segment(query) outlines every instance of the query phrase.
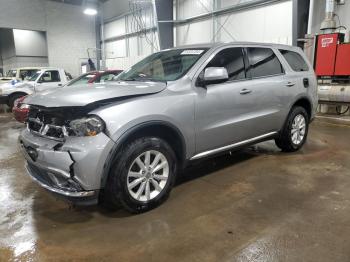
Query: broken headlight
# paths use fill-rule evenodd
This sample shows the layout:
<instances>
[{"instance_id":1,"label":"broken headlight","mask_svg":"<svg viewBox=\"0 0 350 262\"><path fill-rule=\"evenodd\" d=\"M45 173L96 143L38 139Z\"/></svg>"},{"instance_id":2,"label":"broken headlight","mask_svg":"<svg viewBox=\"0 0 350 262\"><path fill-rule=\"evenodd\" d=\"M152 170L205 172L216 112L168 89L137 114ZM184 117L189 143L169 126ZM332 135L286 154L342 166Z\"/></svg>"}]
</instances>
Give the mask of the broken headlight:
<instances>
[{"instance_id":1,"label":"broken headlight","mask_svg":"<svg viewBox=\"0 0 350 262\"><path fill-rule=\"evenodd\" d=\"M73 135L78 136L95 136L99 133L104 131L105 127L105 124L103 120L97 116L95 116L91 115L83 118L74 120L70 122L69 127L70 127L70 131L73 132Z\"/></svg>"}]
</instances>

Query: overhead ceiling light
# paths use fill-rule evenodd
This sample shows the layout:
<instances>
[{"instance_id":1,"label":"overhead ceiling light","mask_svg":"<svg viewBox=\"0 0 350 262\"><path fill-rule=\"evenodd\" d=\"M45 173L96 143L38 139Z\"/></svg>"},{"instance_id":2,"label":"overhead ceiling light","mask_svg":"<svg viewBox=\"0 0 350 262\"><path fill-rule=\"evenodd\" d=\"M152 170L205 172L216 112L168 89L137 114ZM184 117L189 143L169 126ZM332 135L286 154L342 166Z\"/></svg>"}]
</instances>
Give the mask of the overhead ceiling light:
<instances>
[{"instance_id":1,"label":"overhead ceiling light","mask_svg":"<svg viewBox=\"0 0 350 262\"><path fill-rule=\"evenodd\" d=\"M97 14L97 10L93 8L87 8L85 9L84 10L84 14L92 16Z\"/></svg>"},{"instance_id":2,"label":"overhead ceiling light","mask_svg":"<svg viewBox=\"0 0 350 262\"><path fill-rule=\"evenodd\" d=\"M83 3L84 10L84 14L92 16L96 15L98 12L97 1L95 0L85 0Z\"/></svg>"}]
</instances>

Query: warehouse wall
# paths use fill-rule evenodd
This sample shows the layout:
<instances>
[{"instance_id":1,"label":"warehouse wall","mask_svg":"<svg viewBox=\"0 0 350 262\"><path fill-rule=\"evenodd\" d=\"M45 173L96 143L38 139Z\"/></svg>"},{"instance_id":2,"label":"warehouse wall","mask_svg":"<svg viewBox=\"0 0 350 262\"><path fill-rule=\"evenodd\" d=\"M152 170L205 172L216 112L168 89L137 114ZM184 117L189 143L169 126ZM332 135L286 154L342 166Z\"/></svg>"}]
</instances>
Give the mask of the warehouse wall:
<instances>
[{"instance_id":1,"label":"warehouse wall","mask_svg":"<svg viewBox=\"0 0 350 262\"><path fill-rule=\"evenodd\" d=\"M12 66L16 64L16 55L14 42L14 38L12 30L8 29L0 29L0 54L2 58L2 64L3 72L7 72Z\"/></svg>"},{"instance_id":2,"label":"warehouse wall","mask_svg":"<svg viewBox=\"0 0 350 262\"><path fill-rule=\"evenodd\" d=\"M75 6L62 3L43 0L0 0L0 28L8 28L25 29L42 31L46 31L47 37L47 42L49 65L52 66L62 67L73 75L77 76L80 72L80 61L87 61L87 53L86 49L90 47L96 47L95 18L84 15L80 6ZM31 62L25 59L21 63L26 64Z\"/></svg>"},{"instance_id":3,"label":"warehouse wall","mask_svg":"<svg viewBox=\"0 0 350 262\"><path fill-rule=\"evenodd\" d=\"M273 43L292 44L292 1L282 1L279 3L263 6L226 14L219 17L217 19L213 18L180 25L175 27L175 33L176 45L192 44L197 43L219 41L223 42L238 41L273 42ZM244 1L212 0L175 0L176 19L180 20L230 6L238 3L249 2L249 0Z\"/></svg>"},{"instance_id":4,"label":"warehouse wall","mask_svg":"<svg viewBox=\"0 0 350 262\"><path fill-rule=\"evenodd\" d=\"M144 57L158 50L159 50L158 39L153 8L149 7L142 12L142 20L144 24L144 28L147 32L139 33L139 26L133 15L129 12L111 21L106 22L104 26L105 53L106 57L106 67L112 69L126 69Z\"/></svg>"},{"instance_id":5,"label":"warehouse wall","mask_svg":"<svg viewBox=\"0 0 350 262\"><path fill-rule=\"evenodd\" d=\"M27 66L48 66L47 50L46 37L44 32L40 31L25 30L13 29L1 29L0 31L1 45L0 52L3 58L3 66L4 73L13 68Z\"/></svg>"},{"instance_id":6,"label":"warehouse wall","mask_svg":"<svg viewBox=\"0 0 350 262\"><path fill-rule=\"evenodd\" d=\"M223 15L215 19L211 18L180 25L174 26L174 33L175 45L181 45L219 41L225 42L234 41L245 41L268 42L287 44L292 44L292 17L293 11L292 4L292 0L276 3L248 9ZM158 34L147 34L148 38L128 34L132 33L132 15L126 14L113 21L107 21L104 29L106 44L106 63L108 68L118 68L125 69L148 54L159 49L159 47L150 45L148 40L153 37L153 41L158 45ZM198 15L209 13L215 10L247 2L251 2L253 0L173 0L174 12L174 20L181 20ZM149 27L155 27L153 10L151 7L144 19ZM106 11L111 6L110 1L103 5ZM108 17L113 17L113 13L109 10Z\"/></svg>"}]
</instances>

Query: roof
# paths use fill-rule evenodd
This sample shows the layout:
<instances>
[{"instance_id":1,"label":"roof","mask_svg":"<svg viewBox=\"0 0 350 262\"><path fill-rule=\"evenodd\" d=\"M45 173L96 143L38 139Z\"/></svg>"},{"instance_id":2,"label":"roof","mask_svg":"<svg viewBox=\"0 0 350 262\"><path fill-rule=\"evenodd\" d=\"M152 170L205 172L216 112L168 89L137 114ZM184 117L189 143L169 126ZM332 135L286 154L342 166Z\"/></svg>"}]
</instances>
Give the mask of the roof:
<instances>
[{"instance_id":1,"label":"roof","mask_svg":"<svg viewBox=\"0 0 350 262\"><path fill-rule=\"evenodd\" d=\"M238 41L236 42L232 42L222 43L224 42L208 43L198 44L186 45L174 47L174 49L179 49L186 48L184 49L193 48L210 48L217 47L234 45L245 46L262 46L275 48L280 49L298 49L298 47L293 46L289 45L270 43L253 42L243 41Z\"/></svg>"},{"instance_id":2,"label":"roof","mask_svg":"<svg viewBox=\"0 0 350 262\"><path fill-rule=\"evenodd\" d=\"M9 70L22 70L37 69L39 70L44 68L46 67L41 67L33 66L31 67L22 67L12 68Z\"/></svg>"}]
</instances>

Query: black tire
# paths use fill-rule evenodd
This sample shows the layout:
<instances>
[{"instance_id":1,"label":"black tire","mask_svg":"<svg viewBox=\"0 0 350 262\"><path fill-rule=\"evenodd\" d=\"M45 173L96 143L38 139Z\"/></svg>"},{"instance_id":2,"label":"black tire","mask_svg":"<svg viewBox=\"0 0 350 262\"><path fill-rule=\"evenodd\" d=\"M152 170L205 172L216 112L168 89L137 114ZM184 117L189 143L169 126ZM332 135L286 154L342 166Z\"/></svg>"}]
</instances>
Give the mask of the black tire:
<instances>
[{"instance_id":1,"label":"black tire","mask_svg":"<svg viewBox=\"0 0 350 262\"><path fill-rule=\"evenodd\" d=\"M9 98L8 105L10 108L10 110L12 110L14 105L15 100L17 100L17 99L22 97L26 95L27 94L14 94L13 96L12 94Z\"/></svg>"},{"instance_id":2,"label":"black tire","mask_svg":"<svg viewBox=\"0 0 350 262\"><path fill-rule=\"evenodd\" d=\"M167 199L174 184L176 176L177 162L175 154L172 148L162 139L154 137L143 137L130 142L121 148L114 161L107 180L104 193L104 205L111 209L115 209L121 206L132 213L139 213L148 211L158 206ZM169 166L169 170L168 179L162 191L154 198L147 201L138 201L130 194L127 185L128 181L128 172L135 159L144 152L149 150L155 150L162 153L165 157Z\"/></svg>"},{"instance_id":3,"label":"black tire","mask_svg":"<svg viewBox=\"0 0 350 262\"><path fill-rule=\"evenodd\" d=\"M284 152L293 152L298 150L303 146L306 141L308 133L309 123L309 117L306 111L303 107L298 106L294 106L291 110L285 123L284 126L280 132L278 137L275 140L276 145ZM299 115L301 115L304 117L305 121L305 132L301 142L297 143L294 143L292 139L292 127L294 119Z\"/></svg>"}]
</instances>

